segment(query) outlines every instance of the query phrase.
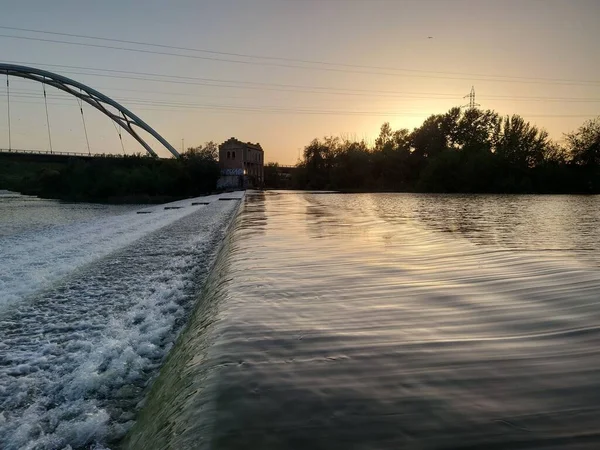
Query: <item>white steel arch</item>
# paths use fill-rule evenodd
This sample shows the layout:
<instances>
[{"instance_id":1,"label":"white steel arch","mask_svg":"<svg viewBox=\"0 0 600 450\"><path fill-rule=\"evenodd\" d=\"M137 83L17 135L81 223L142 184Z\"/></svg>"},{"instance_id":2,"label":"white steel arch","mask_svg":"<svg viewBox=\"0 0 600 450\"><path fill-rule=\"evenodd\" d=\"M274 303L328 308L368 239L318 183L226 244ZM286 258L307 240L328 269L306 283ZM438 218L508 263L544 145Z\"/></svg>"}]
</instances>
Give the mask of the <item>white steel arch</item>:
<instances>
[{"instance_id":1,"label":"white steel arch","mask_svg":"<svg viewBox=\"0 0 600 450\"><path fill-rule=\"evenodd\" d=\"M180 155L174 147L152 128L136 115L109 97L88 86L66 77L45 70L19 65L0 63L0 74L32 80L54 87L70 94L89 104L107 116L124 129L145 148L149 154L156 157L156 153L137 132L134 127L142 129L154 137L174 156L178 158ZM106 108L107 104L117 110L119 115Z\"/></svg>"}]
</instances>

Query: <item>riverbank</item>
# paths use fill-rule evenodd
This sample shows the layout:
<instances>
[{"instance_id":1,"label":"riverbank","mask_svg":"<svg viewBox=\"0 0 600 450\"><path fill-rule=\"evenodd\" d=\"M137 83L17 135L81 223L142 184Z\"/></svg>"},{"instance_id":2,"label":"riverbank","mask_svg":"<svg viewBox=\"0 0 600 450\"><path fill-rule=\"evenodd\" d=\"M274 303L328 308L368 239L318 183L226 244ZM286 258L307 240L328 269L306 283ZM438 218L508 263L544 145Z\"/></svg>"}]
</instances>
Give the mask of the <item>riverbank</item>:
<instances>
[{"instance_id":1,"label":"riverbank","mask_svg":"<svg viewBox=\"0 0 600 450\"><path fill-rule=\"evenodd\" d=\"M73 202L157 204L213 193L216 189L216 183L220 173L216 158L206 154L185 154L179 159L161 159L138 155L124 156L80 157L7 153L0 153L0 188L42 198L63 200Z\"/></svg>"},{"instance_id":2,"label":"riverbank","mask_svg":"<svg viewBox=\"0 0 600 450\"><path fill-rule=\"evenodd\" d=\"M273 180L273 188L281 181L296 189L327 189L351 191L384 192L530 194L600 194L600 117L586 122L576 131L566 134L560 143L550 139L547 132L517 115L503 117L494 111L488 110L451 108L447 113L432 115L418 128L393 130L389 123L384 123L375 142L328 137L311 141L304 149L303 157L292 172L272 176L271 172L278 170L276 165L265 171L265 180Z\"/></svg>"}]
</instances>

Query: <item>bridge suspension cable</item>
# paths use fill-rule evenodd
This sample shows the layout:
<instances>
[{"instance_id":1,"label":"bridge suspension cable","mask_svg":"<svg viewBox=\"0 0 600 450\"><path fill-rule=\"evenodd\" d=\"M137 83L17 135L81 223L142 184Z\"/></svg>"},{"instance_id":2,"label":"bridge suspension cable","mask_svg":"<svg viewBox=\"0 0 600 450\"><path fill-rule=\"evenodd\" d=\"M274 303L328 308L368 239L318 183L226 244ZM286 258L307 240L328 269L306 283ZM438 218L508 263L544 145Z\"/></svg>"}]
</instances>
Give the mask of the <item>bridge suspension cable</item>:
<instances>
[{"instance_id":1,"label":"bridge suspension cable","mask_svg":"<svg viewBox=\"0 0 600 450\"><path fill-rule=\"evenodd\" d=\"M112 122L115 129L119 137L121 146L122 148L123 154L125 154L125 151L122 136L121 131L121 127L117 128L117 125L113 122Z\"/></svg>"},{"instance_id":2,"label":"bridge suspension cable","mask_svg":"<svg viewBox=\"0 0 600 450\"><path fill-rule=\"evenodd\" d=\"M84 84L61 75L44 70L20 65L0 63L0 73L40 82L44 87L44 98L46 102L46 110L49 138L51 146L50 127L48 115L45 85L49 85L76 97L97 109L126 131L152 156L158 156L152 148L138 133L139 128L143 130L153 137L170 152L177 159L180 155L174 147L152 128L136 115L111 98Z\"/></svg>"},{"instance_id":3,"label":"bridge suspension cable","mask_svg":"<svg viewBox=\"0 0 600 450\"><path fill-rule=\"evenodd\" d=\"M48 110L47 99L46 91L45 87L45 83L43 81L42 85L43 89L43 95L45 104L45 108L47 124L48 135L49 143L50 154L54 153L53 152L51 136L51 132L50 127Z\"/></svg>"},{"instance_id":4,"label":"bridge suspension cable","mask_svg":"<svg viewBox=\"0 0 600 450\"><path fill-rule=\"evenodd\" d=\"M7 110L8 126L8 147L9 151L12 151L11 133L11 129L10 98L10 91L9 78L8 73L6 78L7 98L7 106L8 112Z\"/></svg>"},{"instance_id":5,"label":"bridge suspension cable","mask_svg":"<svg viewBox=\"0 0 600 450\"><path fill-rule=\"evenodd\" d=\"M83 109L83 104L82 100L78 97L76 97L77 101L79 105L82 119L85 136L88 151L88 155L91 156L91 152L89 142L86 124ZM81 94L81 89L80 92Z\"/></svg>"}]
</instances>

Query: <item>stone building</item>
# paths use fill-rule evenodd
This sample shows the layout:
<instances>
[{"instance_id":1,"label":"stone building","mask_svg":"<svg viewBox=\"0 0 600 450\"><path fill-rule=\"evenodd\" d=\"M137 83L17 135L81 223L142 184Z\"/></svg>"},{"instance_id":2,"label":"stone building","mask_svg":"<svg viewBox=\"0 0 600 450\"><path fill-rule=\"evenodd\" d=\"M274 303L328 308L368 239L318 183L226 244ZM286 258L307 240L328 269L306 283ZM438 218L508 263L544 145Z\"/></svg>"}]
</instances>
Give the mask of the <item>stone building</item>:
<instances>
[{"instance_id":1,"label":"stone building","mask_svg":"<svg viewBox=\"0 0 600 450\"><path fill-rule=\"evenodd\" d=\"M259 143L242 142L232 137L219 146L219 161L222 178L221 183L231 184L235 181L232 177L242 177L242 187L262 187L264 182L264 152Z\"/></svg>"}]
</instances>

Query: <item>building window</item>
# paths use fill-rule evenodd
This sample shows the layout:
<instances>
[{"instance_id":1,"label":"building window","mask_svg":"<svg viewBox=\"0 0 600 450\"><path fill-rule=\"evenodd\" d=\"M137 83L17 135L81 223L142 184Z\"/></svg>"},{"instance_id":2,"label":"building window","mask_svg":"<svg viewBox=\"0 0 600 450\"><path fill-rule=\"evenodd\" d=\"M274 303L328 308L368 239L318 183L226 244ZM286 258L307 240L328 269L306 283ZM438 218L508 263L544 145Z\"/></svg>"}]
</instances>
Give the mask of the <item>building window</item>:
<instances>
[{"instance_id":1,"label":"building window","mask_svg":"<svg viewBox=\"0 0 600 450\"><path fill-rule=\"evenodd\" d=\"M232 154L232 159L235 159L236 155L235 156L235 151L233 151Z\"/></svg>"},{"instance_id":2,"label":"building window","mask_svg":"<svg viewBox=\"0 0 600 450\"><path fill-rule=\"evenodd\" d=\"M227 153L227 159L230 159L230 155L231 157L229 150Z\"/></svg>"}]
</instances>

